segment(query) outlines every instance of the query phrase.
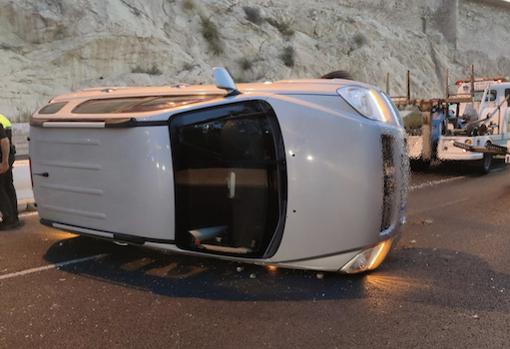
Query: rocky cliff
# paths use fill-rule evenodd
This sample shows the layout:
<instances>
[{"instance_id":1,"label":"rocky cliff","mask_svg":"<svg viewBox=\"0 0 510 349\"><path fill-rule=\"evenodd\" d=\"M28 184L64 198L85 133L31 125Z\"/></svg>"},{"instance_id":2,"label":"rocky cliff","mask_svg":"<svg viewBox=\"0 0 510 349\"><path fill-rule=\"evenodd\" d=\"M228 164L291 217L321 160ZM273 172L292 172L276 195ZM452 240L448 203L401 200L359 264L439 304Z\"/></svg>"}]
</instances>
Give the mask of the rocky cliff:
<instances>
[{"instance_id":1,"label":"rocky cliff","mask_svg":"<svg viewBox=\"0 0 510 349\"><path fill-rule=\"evenodd\" d=\"M407 0L253 0L247 1L221 0L0 0L0 111L13 116L27 114L56 94L96 85L159 85L210 82L211 66L227 66L237 80L248 81L306 77L316 77L331 70L342 69L351 71L355 78L382 86L387 72L391 73L392 94L403 94L405 70L411 69L413 78L413 93L422 97L443 95L442 78L448 67L452 79L466 77L470 64L475 64L480 74L510 74L510 5L500 0Z\"/></svg>"}]
</instances>

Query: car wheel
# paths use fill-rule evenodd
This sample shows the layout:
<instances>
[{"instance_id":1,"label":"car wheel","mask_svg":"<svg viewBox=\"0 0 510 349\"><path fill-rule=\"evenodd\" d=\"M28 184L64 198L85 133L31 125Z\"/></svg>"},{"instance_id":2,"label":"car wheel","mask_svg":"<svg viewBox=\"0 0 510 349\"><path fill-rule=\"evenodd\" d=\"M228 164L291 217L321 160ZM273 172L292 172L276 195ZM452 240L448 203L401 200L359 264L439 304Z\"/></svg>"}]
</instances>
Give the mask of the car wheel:
<instances>
[{"instance_id":1,"label":"car wheel","mask_svg":"<svg viewBox=\"0 0 510 349\"><path fill-rule=\"evenodd\" d=\"M493 156L492 154L484 153L483 159L481 161L481 165L480 169L483 175L484 174L488 174L492 168Z\"/></svg>"},{"instance_id":2,"label":"car wheel","mask_svg":"<svg viewBox=\"0 0 510 349\"><path fill-rule=\"evenodd\" d=\"M413 171L425 171L429 169L430 165L430 160L414 159L410 161L410 166Z\"/></svg>"}]
</instances>

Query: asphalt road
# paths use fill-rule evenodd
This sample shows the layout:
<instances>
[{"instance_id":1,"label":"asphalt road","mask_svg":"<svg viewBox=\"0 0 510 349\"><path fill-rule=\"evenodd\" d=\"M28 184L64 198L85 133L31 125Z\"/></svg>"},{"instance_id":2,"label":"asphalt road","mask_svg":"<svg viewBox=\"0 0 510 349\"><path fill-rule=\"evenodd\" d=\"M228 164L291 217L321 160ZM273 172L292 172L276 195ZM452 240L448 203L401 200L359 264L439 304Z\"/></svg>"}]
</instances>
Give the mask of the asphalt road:
<instances>
[{"instance_id":1,"label":"asphalt road","mask_svg":"<svg viewBox=\"0 0 510 349\"><path fill-rule=\"evenodd\" d=\"M0 233L0 348L44 347L49 348L132 347L143 348L340 348L344 347L409 348L504 348L510 346L510 170L499 170L487 176L464 176L458 170L436 169L429 173L414 174L409 201L408 222L398 246L378 271L362 276L327 274L320 280L314 272L284 270L270 271L262 267L246 265L239 272L235 263L165 254L134 247L122 247L106 242L58 232L38 224L38 217L34 214L24 217L25 227L18 231Z\"/></svg>"}]
</instances>

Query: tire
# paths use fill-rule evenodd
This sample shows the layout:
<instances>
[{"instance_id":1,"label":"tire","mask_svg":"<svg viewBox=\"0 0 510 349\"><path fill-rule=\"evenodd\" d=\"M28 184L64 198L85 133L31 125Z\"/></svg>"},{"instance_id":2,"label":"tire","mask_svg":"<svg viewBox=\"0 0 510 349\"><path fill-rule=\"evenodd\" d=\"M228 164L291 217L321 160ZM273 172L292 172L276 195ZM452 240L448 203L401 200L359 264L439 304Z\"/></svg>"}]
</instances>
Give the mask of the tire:
<instances>
[{"instance_id":1,"label":"tire","mask_svg":"<svg viewBox=\"0 0 510 349\"><path fill-rule=\"evenodd\" d=\"M430 165L430 160L414 159L413 159L411 160L410 161L410 166L413 171L426 171L429 169Z\"/></svg>"},{"instance_id":2,"label":"tire","mask_svg":"<svg viewBox=\"0 0 510 349\"><path fill-rule=\"evenodd\" d=\"M484 153L483 159L480 162L480 171L482 174L486 174L490 173L492 166L493 160L493 156L492 154Z\"/></svg>"}]
</instances>

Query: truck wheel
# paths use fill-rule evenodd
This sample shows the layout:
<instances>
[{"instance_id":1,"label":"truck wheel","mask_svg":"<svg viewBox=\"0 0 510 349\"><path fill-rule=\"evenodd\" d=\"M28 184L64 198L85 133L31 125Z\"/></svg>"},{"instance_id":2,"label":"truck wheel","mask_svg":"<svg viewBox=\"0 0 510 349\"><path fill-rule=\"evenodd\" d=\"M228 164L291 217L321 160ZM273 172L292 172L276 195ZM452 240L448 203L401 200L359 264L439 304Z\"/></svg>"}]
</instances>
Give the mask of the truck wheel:
<instances>
[{"instance_id":1,"label":"truck wheel","mask_svg":"<svg viewBox=\"0 0 510 349\"><path fill-rule=\"evenodd\" d=\"M430 160L414 159L410 161L410 166L413 171L425 171L429 169L430 165Z\"/></svg>"},{"instance_id":2,"label":"truck wheel","mask_svg":"<svg viewBox=\"0 0 510 349\"><path fill-rule=\"evenodd\" d=\"M481 161L481 172L484 174L488 174L492 168L493 156L492 154L484 153L483 159Z\"/></svg>"}]
</instances>

